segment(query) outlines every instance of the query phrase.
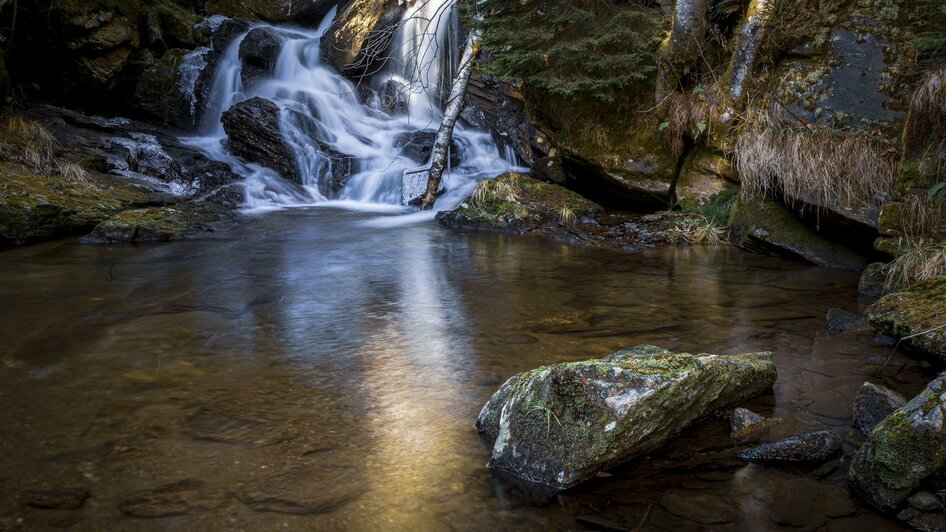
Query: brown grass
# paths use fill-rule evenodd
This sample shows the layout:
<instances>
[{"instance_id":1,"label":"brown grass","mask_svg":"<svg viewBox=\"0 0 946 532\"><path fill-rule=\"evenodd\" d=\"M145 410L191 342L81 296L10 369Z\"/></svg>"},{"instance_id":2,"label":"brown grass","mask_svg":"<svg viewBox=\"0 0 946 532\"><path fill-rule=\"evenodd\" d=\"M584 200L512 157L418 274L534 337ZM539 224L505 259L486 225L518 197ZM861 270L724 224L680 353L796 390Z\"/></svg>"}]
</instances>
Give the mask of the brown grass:
<instances>
[{"instance_id":1,"label":"brown grass","mask_svg":"<svg viewBox=\"0 0 946 532\"><path fill-rule=\"evenodd\" d=\"M901 245L899 253L895 260L885 266L884 270L886 275L886 289L890 290L907 287L913 283L939 276L946 275L946 243L925 239L921 239Z\"/></svg>"},{"instance_id":2,"label":"brown grass","mask_svg":"<svg viewBox=\"0 0 946 532\"><path fill-rule=\"evenodd\" d=\"M946 204L940 200L929 199L918 195L912 195L903 200L899 215L902 233L911 240L919 240L927 237L942 240L946 237Z\"/></svg>"},{"instance_id":3,"label":"brown grass","mask_svg":"<svg viewBox=\"0 0 946 532\"><path fill-rule=\"evenodd\" d=\"M669 240L674 244L684 241L690 244L714 246L723 244L725 240L725 230L717 225L711 220L702 215L694 214L689 214L684 217L674 221L674 225L666 230L666 234Z\"/></svg>"},{"instance_id":4,"label":"brown grass","mask_svg":"<svg viewBox=\"0 0 946 532\"><path fill-rule=\"evenodd\" d=\"M670 147L675 157L680 157L683 152L685 136L695 139L704 134L710 134L714 124L718 119L719 113L703 95L692 92L675 92L667 97L658 107L659 114L664 118L660 126L664 140Z\"/></svg>"},{"instance_id":5,"label":"brown grass","mask_svg":"<svg viewBox=\"0 0 946 532\"><path fill-rule=\"evenodd\" d=\"M823 205L839 203L846 206L854 206L861 203L872 204L891 193L897 172L897 161L882 144L866 136L837 133L822 127L793 127L782 124L768 115L754 116L745 131L737 141L734 149L735 162L742 181L742 195L746 198L782 195Z\"/></svg>"},{"instance_id":6,"label":"brown grass","mask_svg":"<svg viewBox=\"0 0 946 532\"><path fill-rule=\"evenodd\" d=\"M41 124L35 121L26 119L19 115L12 115L7 118L2 152L7 159L42 171L47 171L51 169L54 156L58 144L54 136Z\"/></svg>"},{"instance_id":7,"label":"brown grass","mask_svg":"<svg viewBox=\"0 0 946 532\"><path fill-rule=\"evenodd\" d=\"M926 159L936 167L929 169L937 175L946 175L946 66L928 74L913 95L904 131L904 160Z\"/></svg>"}]
</instances>

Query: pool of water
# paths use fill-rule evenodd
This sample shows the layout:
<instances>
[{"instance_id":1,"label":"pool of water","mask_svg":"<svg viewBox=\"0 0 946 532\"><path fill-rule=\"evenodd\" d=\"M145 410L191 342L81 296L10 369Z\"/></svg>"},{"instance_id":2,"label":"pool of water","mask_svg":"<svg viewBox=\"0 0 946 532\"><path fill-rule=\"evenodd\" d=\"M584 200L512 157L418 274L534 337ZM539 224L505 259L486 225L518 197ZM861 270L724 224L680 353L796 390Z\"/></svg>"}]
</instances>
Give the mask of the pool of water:
<instances>
[{"instance_id":1,"label":"pool of water","mask_svg":"<svg viewBox=\"0 0 946 532\"><path fill-rule=\"evenodd\" d=\"M846 492L844 461L817 468L785 470L742 464L722 418L704 420L662 449L568 492L549 495L526 489L488 472L489 448L471 427L481 406L507 377L542 364L602 356L625 346L648 343L674 350L714 352L774 350L779 376L773 394L751 401L751 409L786 420L768 436L774 438L825 427L848 435L855 391L867 379L913 396L935 372L925 363L897 354L884 366L871 359L879 351L868 331L828 336L823 317L831 306L857 310L856 274L782 261L729 248L673 248L634 254L569 247L541 239L492 234L456 234L433 223L385 228L365 223L372 215L326 208L271 212L212 240L103 248L59 242L0 252L0 494L0 528L155 529L171 528L468 530L581 529L587 527L761 529L789 525L833 529L894 528L895 523L874 514ZM81 489L90 495L77 511L28 508L29 489Z\"/></svg>"}]
</instances>

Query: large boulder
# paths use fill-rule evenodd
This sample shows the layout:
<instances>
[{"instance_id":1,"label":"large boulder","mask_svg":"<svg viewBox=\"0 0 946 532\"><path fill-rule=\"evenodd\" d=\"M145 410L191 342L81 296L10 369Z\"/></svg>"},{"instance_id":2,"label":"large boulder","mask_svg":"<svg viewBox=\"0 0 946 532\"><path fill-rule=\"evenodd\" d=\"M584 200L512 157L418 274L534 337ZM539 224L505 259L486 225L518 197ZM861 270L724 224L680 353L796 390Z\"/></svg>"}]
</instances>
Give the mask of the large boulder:
<instances>
[{"instance_id":1,"label":"large boulder","mask_svg":"<svg viewBox=\"0 0 946 532\"><path fill-rule=\"evenodd\" d=\"M170 207L156 207L124 211L100 223L93 229L92 233L80 241L84 243L121 243L152 242L178 240L198 237L229 226L235 218L234 212L212 204L184 204Z\"/></svg>"},{"instance_id":2,"label":"large boulder","mask_svg":"<svg viewBox=\"0 0 946 532\"><path fill-rule=\"evenodd\" d=\"M401 133L395 136L394 147L400 150L400 155L408 158L416 162L420 165L424 165L430 161L431 154L436 140L437 131L431 130L419 130L417 131ZM459 166L461 158L461 151L455 140L451 142L450 157L450 164L454 166Z\"/></svg>"},{"instance_id":3,"label":"large boulder","mask_svg":"<svg viewBox=\"0 0 946 532\"><path fill-rule=\"evenodd\" d=\"M260 97L256 97L236 104L224 113L221 120L228 137L229 147L234 154L272 169L288 180L301 184L302 180L298 167L282 136L280 129L280 107L271 101Z\"/></svg>"},{"instance_id":4,"label":"large boulder","mask_svg":"<svg viewBox=\"0 0 946 532\"><path fill-rule=\"evenodd\" d=\"M746 450L740 453L739 458L751 463L778 465L783 464L812 463L820 463L842 452L843 442L839 436L829 431L816 431L757 446Z\"/></svg>"},{"instance_id":5,"label":"large boulder","mask_svg":"<svg viewBox=\"0 0 946 532\"><path fill-rule=\"evenodd\" d=\"M848 479L852 487L874 505L884 511L892 511L918 487L924 479L946 472L946 432L943 428L946 405L946 374L942 374L928 384L922 392L875 427L866 442L853 459Z\"/></svg>"},{"instance_id":6,"label":"large boulder","mask_svg":"<svg viewBox=\"0 0 946 532\"><path fill-rule=\"evenodd\" d=\"M324 63L353 79L361 79L375 72L385 59L396 29L407 7L406 3L398 0L351 0L340 10L331 26L321 39L321 54Z\"/></svg>"},{"instance_id":7,"label":"large boulder","mask_svg":"<svg viewBox=\"0 0 946 532\"><path fill-rule=\"evenodd\" d=\"M941 361L946 360L946 321L946 276L941 276L916 283L900 291L885 296L868 308L868 316L870 323L878 333L897 338L908 338L909 345Z\"/></svg>"},{"instance_id":8,"label":"large boulder","mask_svg":"<svg viewBox=\"0 0 946 532\"><path fill-rule=\"evenodd\" d=\"M338 4L338 0L211 0L208 7L208 11L234 17L256 19L274 23L295 22L304 25L314 26L318 24L331 8Z\"/></svg>"},{"instance_id":9,"label":"large boulder","mask_svg":"<svg viewBox=\"0 0 946 532\"><path fill-rule=\"evenodd\" d=\"M565 489L588 479L598 472L655 449L695 421L719 410L735 405L770 389L776 378L776 369L770 352L729 355L674 353L654 346L639 346L619 351L602 359L542 367L511 377L492 397L482 410L476 423L477 429L495 439L490 466L526 480Z\"/></svg>"}]
</instances>

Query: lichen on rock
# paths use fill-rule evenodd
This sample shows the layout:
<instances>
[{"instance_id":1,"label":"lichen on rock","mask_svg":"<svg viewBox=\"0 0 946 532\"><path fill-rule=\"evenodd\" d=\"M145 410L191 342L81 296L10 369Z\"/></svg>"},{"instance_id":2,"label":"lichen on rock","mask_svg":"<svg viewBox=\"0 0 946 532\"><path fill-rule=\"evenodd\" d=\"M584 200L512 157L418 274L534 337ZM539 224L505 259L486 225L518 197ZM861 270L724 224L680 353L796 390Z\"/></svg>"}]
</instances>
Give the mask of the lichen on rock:
<instances>
[{"instance_id":1,"label":"lichen on rock","mask_svg":"<svg viewBox=\"0 0 946 532\"><path fill-rule=\"evenodd\" d=\"M503 385L483 408L477 421L477 430L495 438L490 467L510 473L525 480L564 489L583 482L598 472L655 449L695 421L721 409L733 406L770 389L777 376L771 353L753 353L729 355L674 353L658 347L645 345L622 350L601 359L545 366L513 377Z\"/></svg>"},{"instance_id":2,"label":"lichen on rock","mask_svg":"<svg viewBox=\"0 0 946 532\"><path fill-rule=\"evenodd\" d=\"M908 340L911 346L940 360L946 360L946 303L946 277L942 276L918 282L898 292L886 295L871 306L867 312L870 323L878 333L898 338L913 336Z\"/></svg>"}]
</instances>

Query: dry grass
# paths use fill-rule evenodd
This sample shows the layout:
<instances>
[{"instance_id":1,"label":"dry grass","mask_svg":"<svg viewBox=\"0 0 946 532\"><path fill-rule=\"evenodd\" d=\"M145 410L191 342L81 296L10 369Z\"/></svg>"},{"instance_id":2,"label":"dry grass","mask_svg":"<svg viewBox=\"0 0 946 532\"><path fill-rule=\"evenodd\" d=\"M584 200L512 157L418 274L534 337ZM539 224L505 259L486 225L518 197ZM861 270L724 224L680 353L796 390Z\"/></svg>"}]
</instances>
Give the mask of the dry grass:
<instances>
[{"instance_id":1,"label":"dry grass","mask_svg":"<svg viewBox=\"0 0 946 532\"><path fill-rule=\"evenodd\" d=\"M486 180L479 184L472 194L471 201L473 205L484 206L491 202L499 200L515 204L519 202L519 181L518 176L514 177L511 176L505 180Z\"/></svg>"},{"instance_id":2,"label":"dry grass","mask_svg":"<svg viewBox=\"0 0 946 532\"><path fill-rule=\"evenodd\" d=\"M920 239L902 245L896 259L885 266L886 282L886 289L889 290L906 287L915 282L938 276L946 275L946 243L925 239Z\"/></svg>"},{"instance_id":3,"label":"dry grass","mask_svg":"<svg viewBox=\"0 0 946 532\"><path fill-rule=\"evenodd\" d=\"M65 180L74 183L85 184L89 184L88 173L79 163L71 162L57 162L57 173Z\"/></svg>"},{"instance_id":4,"label":"dry grass","mask_svg":"<svg viewBox=\"0 0 946 532\"><path fill-rule=\"evenodd\" d=\"M891 193L897 172L897 162L883 145L866 136L842 134L822 128L797 128L784 125L766 115L755 117L735 144L735 162L742 181L742 195L746 198L782 195L823 205L839 203L846 206L854 206L861 203L872 204Z\"/></svg>"},{"instance_id":5,"label":"dry grass","mask_svg":"<svg viewBox=\"0 0 946 532\"><path fill-rule=\"evenodd\" d=\"M920 158L928 152L940 166L946 165L946 65L938 70L929 73L914 93L910 106L907 123L904 130L904 143L905 159L911 159Z\"/></svg>"},{"instance_id":6,"label":"dry grass","mask_svg":"<svg viewBox=\"0 0 946 532\"><path fill-rule=\"evenodd\" d=\"M940 200L930 199L915 194L903 200L900 212L900 229L903 235L912 240L918 240L929 237L941 240L946 236L946 203Z\"/></svg>"},{"instance_id":7,"label":"dry grass","mask_svg":"<svg viewBox=\"0 0 946 532\"><path fill-rule=\"evenodd\" d=\"M561 223L566 226L573 225L577 221L577 217L572 209L566 205L562 205L557 211L557 214Z\"/></svg>"},{"instance_id":8,"label":"dry grass","mask_svg":"<svg viewBox=\"0 0 946 532\"><path fill-rule=\"evenodd\" d=\"M714 246L723 244L725 241L725 230L717 225L712 221L704 216L695 214L690 214L685 217L675 221L673 227L667 229L666 234L670 241L675 244L684 241L690 244L697 245L705 245Z\"/></svg>"},{"instance_id":9,"label":"dry grass","mask_svg":"<svg viewBox=\"0 0 946 532\"><path fill-rule=\"evenodd\" d=\"M54 136L41 124L35 121L26 119L19 115L12 115L7 118L2 152L7 159L42 171L47 171L51 169L54 156L58 144Z\"/></svg>"},{"instance_id":10,"label":"dry grass","mask_svg":"<svg viewBox=\"0 0 946 532\"><path fill-rule=\"evenodd\" d=\"M683 153L685 137L696 139L705 134L709 134L719 114L700 91L693 92L677 92L670 95L659 105L658 112L663 118L660 129L664 139L676 158Z\"/></svg>"}]
</instances>

